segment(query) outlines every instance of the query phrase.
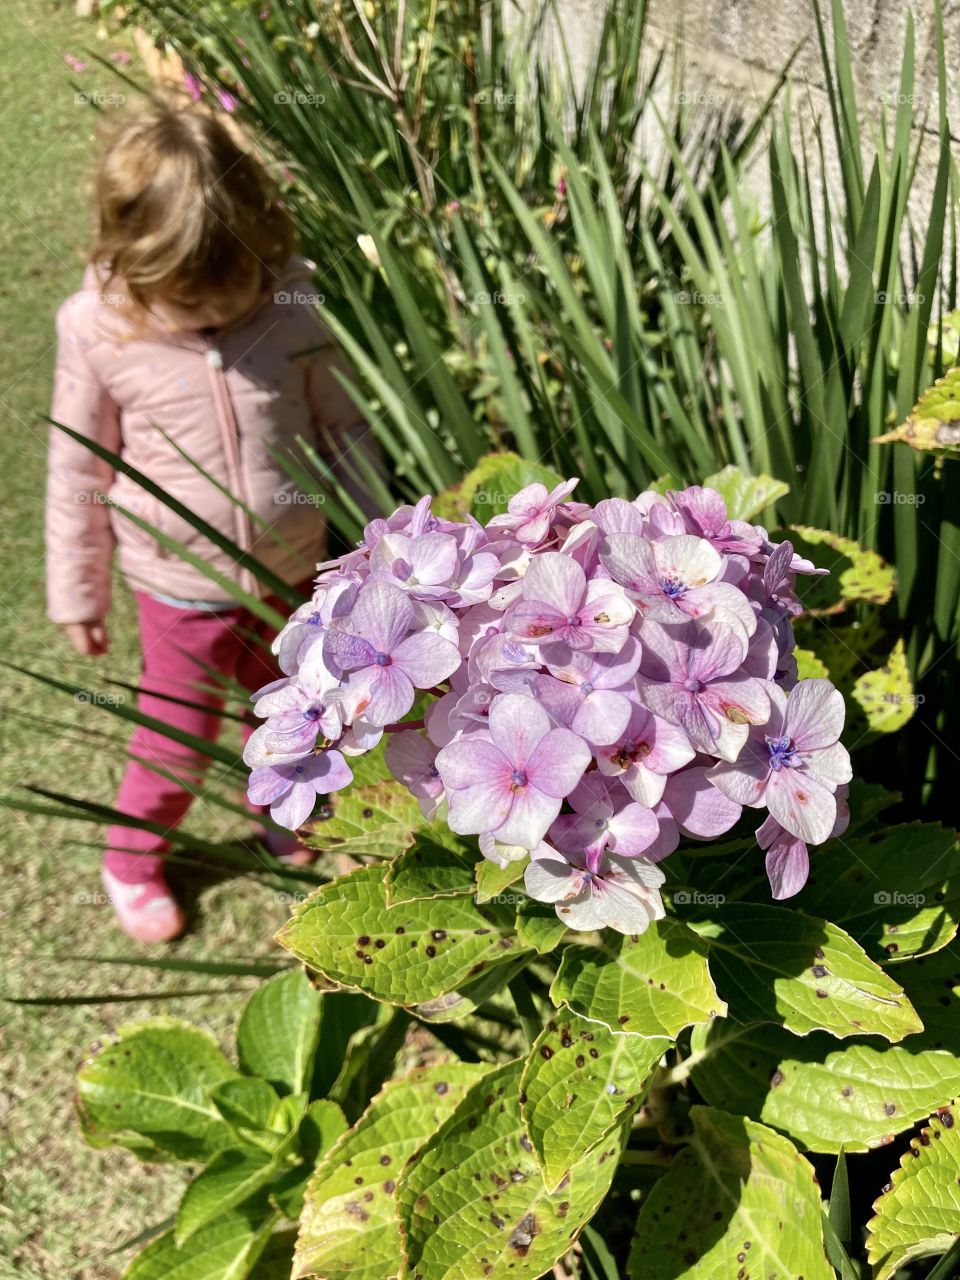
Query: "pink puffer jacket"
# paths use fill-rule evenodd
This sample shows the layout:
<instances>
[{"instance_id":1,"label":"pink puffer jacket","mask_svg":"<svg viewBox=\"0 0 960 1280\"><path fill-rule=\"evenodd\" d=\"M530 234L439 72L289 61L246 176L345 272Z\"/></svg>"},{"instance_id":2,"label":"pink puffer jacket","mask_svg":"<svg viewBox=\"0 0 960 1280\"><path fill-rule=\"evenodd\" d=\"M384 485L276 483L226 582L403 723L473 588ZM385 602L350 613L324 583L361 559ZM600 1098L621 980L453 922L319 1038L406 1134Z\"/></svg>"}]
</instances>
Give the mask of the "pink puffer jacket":
<instances>
[{"instance_id":1,"label":"pink puffer jacket","mask_svg":"<svg viewBox=\"0 0 960 1280\"><path fill-rule=\"evenodd\" d=\"M109 448L291 584L309 578L324 553L325 530L321 510L292 481L270 452L295 448L300 435L334 463L366 432L358 412L331 372L342 360L311 304L315 293L308 263L296 259L271 300L241 326L213 334L133 334L103 294L96 273L88 269L82 289L67 300L57 312L58 355L51 417ZM253 594L264 595L254 576L146 491L61 431L51 427L46 519L48 614L56 624L104 619L109 608L112 551L117 544L121 569L133 588L185 600L226 600L224 589L105 503L105 496L189 547L222 574ZM226 495L240 497L256 521ZM183 457L177 446L202 468L206 476Z\"/></svg>"}]
</instances>

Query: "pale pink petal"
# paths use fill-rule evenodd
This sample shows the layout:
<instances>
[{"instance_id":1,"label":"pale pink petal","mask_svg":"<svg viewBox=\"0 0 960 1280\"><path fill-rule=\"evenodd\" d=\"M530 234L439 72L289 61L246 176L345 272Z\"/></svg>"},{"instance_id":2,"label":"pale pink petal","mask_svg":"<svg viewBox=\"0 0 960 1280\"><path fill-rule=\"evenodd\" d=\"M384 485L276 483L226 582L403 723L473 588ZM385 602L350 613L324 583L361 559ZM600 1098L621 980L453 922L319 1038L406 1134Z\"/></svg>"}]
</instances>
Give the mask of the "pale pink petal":
<instances>
[{"instance_id":1,"label":"pale pink petal","mask_svg":"<svg viewBox=\"0 0 960 1280\"><path fill-rule=\"evenodd\" d=\"M803 754L805 770L808 774L832 788L850 782L852 777L852 769L849 755L845 747L838 742L831 746Z\"/></svg>"},{"instance_id":2,"label":"pale pink petal","mask_svg":"<svg viewBox=\"0 0 960 1280\"><path fill-rule=\"evenodd\" d=\"M643 853L656 841L659 835L659 824L651 810L637 803L629 803L607 823L607 830L610 838L608 846L613 854L626 858L634 858Z\"/></svg>"},{"instance_id":3,"label":"pale pink petal","mask_svg":"<svg viewBox=\"0 0 960 1280\"><path fill-rule=\"evenodd\" d=\"M788 832L809 844L821 844L830 837L837 815L836 799L832 791L801 769L783 768L770 774L764 797L768 810Z\"/></svg>"},{"instance_id":4,"label":"pale pink petal","mask_svg":"<svg viewBox=\"0 0 960 1280\"><path fill-rule=\"evenodd\" d=\"M601 562L613 580L642 596L660 592L656 561L650 544L642 537L629 533L613 533L603 541L600 557Z\"/></svg>"},{"instance_id":5,"label":"pale pink petal","mask_svg":"<svg viewBox=\"0 0 960 1280\"><path fill-rule=\"evenodd\" d=\"M479 785L488 781L495 781L498 786L506 786L511 767L511 763L486 735L476 734L453 742L443 748L436 756L436 766L446 789L451 792Z\"/></svg>"},{"instance_id":6,"label":"pale pink petal","mask_svg":"<svg viewBox=\"0 0 960 1280\"><path fill-rule=\"evenodd\" d=\"M520 694L502 694L493 700L489 713L489 730L493 741L506 757L517 766L524 765L536 746L549 731L551 726L548 714L534 698Z\"/></svg>"},{"instance_id":7,"label":"pale pink petal","mask_svg":"<svg viewBox=\"0 0 960 1280\"><path fill-rule=\"evenodd\" d=\"M561 801L543 793L533 785L519 787L512 794L512 803L508 812L499 823L486 822L484 829L491 830L499 842L534 849L542 842L547 831L559 813ZM453 793L457 796L463 793Z\"/></svg>"},{"instance_id":8,"label":"pale pink petal","mask_svg":"<svg viewBox=\"0 0 960 1280\"><path fill-rule=\"evenodd\" d=\"M499 836L499 829L506 820L513 805L514 793L497 781L486 781L481 784L453 791L448 788L448 823L452 831L462 834L475 834L492 831Z\"/></svg>"},{"instance_id":9,"label":"pale pink petal","mask_svg":"<svg viewBox=\"0 0 960 1280\"><path fill-rule=\"evenodd\" d=\"M664 794L664 800L683 833L698 838L712 838L729 830L739 819L742 805L719 790L712 782L712 773L700 766L670 776Z\"/></svg>"},{"instance_id":10,"label":"pale pink petal","mask_svg":"<svg viewBox=\"0 0 960 1280\"><path fill-rule=\"evenodd\" d=\"M451 535L435 532L421 535L412 541L409 558L413 571L413 578L416 583L431 584L439 584L448 582L453 579L457 572L459 561L456 541Z\"/></svg>"},{"instance_id":11,"label":"pale pink petal","mask_svg":"<svg viewBox=\"0 0 960 1280\"><path fill-rule=\"evenodd\" d=\"M274 821L290 830L295 830L302 826L311 816L317 800L317 791L310 784L300 783L293 785L283 797L270 806L270 814Z\"/></svg>"},{"instance_id":12,"label":"pale pink petal","mask_svg":"<svg viewBox=\"0 0 960 1280\"><path fill-rule=\"evenodd\" d=\"M582 882L582 872L574 868L563 858L545 846L532 858L524 874L525 887L532 898L540 902L555 903L578 893Z\"/></svg>"},{"instance_id":13,"label":"pale pink petal","mask_svg":"<svg viewBox=\"0 0 960 1280\"><path fill-rule=\"evenodd\" d=\"M610 691L596 690L580 700L580 704L569 724L573 731L593 745L599 746L608 745L619 740L627 728L632 710L631 703L624 695Z\"/></svg>"},{"instance_id":14,"label":"pale pink petal","mask_svg":"<svg viewBox=\"0 0 960 1280\"><path fill-rule=\"evenodd\" d=\"M658 579L678 582L689 590L713 582L720 574L723 564L723 558L707 540L693 535L685 534L666 538L661 542L653 544L653 553Z\"/></svg>"},{"instance_id":15,"label":"pale pink petal","mask_svg":"<svg viewBox=\"0 0 960 1280\"><path fill-rule=\"evenodd\" d=\"M251 804L262 806L271 805L289 790L293 784L292 779L268 766L253 768L248 780L247 795Z\"/></svg>"},{"instance_id":16,"label":"pale pink petal","mask_svg":"<svg viewBox=\"0 0 960 1280\"><path fill-rule=\"evenodd\" d=\"M759 808L763 803L764 792L771 772L768 753L749 740L735 763L723 762L712 767L707 775L711 783L729 799L738 804Z\"/></svg>"},{"instance_id":17,"label":"pale pink petal","mask_svg":"<svg viewBox=\"0 0 960 1280\"><path fill-rule=\"evenodd\" d=\"M387 766L395 778L404 783L413 795L422 798L435 798L443 793L443 784L436 767L436 749L421 733L409 731L389 735L385 756Z\"/></svg>"},{"instance_id":18,"label":"pale pink petal","mask_svg":"<svg viewBox=\"0 0 960 1280\"><path fill-rule=\"evenodd\" d=\"M412 708L415 698L415 689L408 676L398 667L393 665L368 669L376 673L368 686L369 696L366 704L358 703L355 708L355 716L360 715L370 724L383 726L397 722Z\"/></svg>"},{"instance_id":19,"label":"pale pink petal","mask_svg":"<svg viewBox=\"0 0 960 1280\"><path fill-rule=\"evenodd\" d=\"M525 768L530 784L549 796L562 799L573 790L591 761L592 755L586 743L576 734L565 728L553 728L537 743L534 753L527 759Z\"/></svg>"},{"instance_id":20,"label":"pale pink petal","mask_svg":"<svg viewBox=\"0 0 960 1280\"><path fill-rule=\"evenodd\" d=\"M412 624L413 614L412 606L405 593L399 588L377 581L368 581L359 594L350 613L350 623L355 633L364 637L376 651L390 654L408 632Z\"/></svg>"},{"instance_id":21,"label":"pale pink petal","mask_svg":"<svg viewBox=\"0 0 960 1280\"><path fill-rule=\"evenodd\" d=\"M830 746L838 740L843 728L845 713L843 697L828 679L811 678L801 681L789 694L783 732L792 739L797 750L805 752Z\"/></svg>"},{"instance_id":22,"label":"pale pink petal","mask_svg":"<svg viewBox=\"0 0 960 1280\"><path fill-rule=\"evenodd\" d=\"M524 601L544 603L566 617L574 616L582 603L586 589L586 577L580 565L570 557L557 552L544 552L533 559L523 579L522 585Z\"/></svg>"},{"instance_id":23,"label":"pale pink petal","mask_svg":"<svg viewBox=\"0 0 960 1280\"><path fill-rule=\"evenodd\" d=\"M402 641L392 652L392 666L402 671L417 688L431 688L449 677L461 665L461 657L457 646L434 632L419 632Z\"/></svg>"},{"instance_id":24,"label":"pale pink petal","mask_svg":"<svg viewBox=\"0 0 960 1280\"><path fill-rule=\"evenodd\" d=\"M774 900L783 900L793 896L803 888L809 873L809 858L806 844L801 840L787 833L771 815L756 832L757 843L766 851L765 865Z\"/></svg>"}]
</instances>

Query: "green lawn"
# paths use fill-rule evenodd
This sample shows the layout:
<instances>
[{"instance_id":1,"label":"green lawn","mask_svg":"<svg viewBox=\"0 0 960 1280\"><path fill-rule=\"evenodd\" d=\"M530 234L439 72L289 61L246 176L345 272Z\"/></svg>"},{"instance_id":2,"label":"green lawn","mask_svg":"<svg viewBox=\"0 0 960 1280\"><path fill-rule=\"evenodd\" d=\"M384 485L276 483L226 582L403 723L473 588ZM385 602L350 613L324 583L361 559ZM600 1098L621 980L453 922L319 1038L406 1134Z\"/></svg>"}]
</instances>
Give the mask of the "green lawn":
<instances>
[{"instance_id":1,"label":"green lawn","mask_svg":"<svg viewBox=\"0 0 960 1280\"><path fill-rule=\"evenodd\" d=\"M98 37L95 23L77 21L70 6L46 0L5 0L0 75L0 396L3 409L0 473L4 478L0 607L0 657L38 670L95 683L102 674L135 682L138 670L129 596L119 583L112 624L113 652L99 664L77 659L43 616L42 512L46 427L38 418L49 402L54 310L79 281L87 226L87 172L96 113L76 101L76 88L116 93L121 87L88 57L89 70L77 75L63 63L64 51L82 57L89 47L106 56L116 44ZM223 1039L235 1020L239 996L231 993L45 1009L0 1005L0 1277L115 1277L128 1255L110 1255L115 1246L173 1211L181 1174L177 1170L145 1167L121 1152L97 1153L81 1143L72 1108L72 1074L91 1044L126 1020L156 1013L189 1015ZM0 901L4 995L130 994L224 987L224 982L82 963L77 956L141 953L116 930L99 890L97 828L0 810L0 854L6 883ZM29 783L111 804L122 763L118 722L104 712L0 670L3 710L0 792L13 794ZM275 953L269 938L289 912L281 899L248 882L232 882L203 889L195 933L171 949L172 955L228 957ZM229 834L223 811L201 805L189 823L206 835Z\"/></svg>"}]
</instances>

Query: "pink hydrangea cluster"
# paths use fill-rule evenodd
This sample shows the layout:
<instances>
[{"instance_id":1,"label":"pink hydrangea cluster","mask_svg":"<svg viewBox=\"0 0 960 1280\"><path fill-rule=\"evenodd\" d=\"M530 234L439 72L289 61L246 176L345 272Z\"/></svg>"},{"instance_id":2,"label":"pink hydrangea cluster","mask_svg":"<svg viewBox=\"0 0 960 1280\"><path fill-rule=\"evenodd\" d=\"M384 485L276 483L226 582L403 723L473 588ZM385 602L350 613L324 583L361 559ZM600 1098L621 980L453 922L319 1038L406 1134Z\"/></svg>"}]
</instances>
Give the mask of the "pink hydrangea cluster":
<instances>
[{"instance_id":1,"label":"pink hydrangea cluster","mask_svg":"<svg viewBox=\"0 0 960 1280\"><path fill-rule=\"evenodd\" d=\"M682 836L709 841L734 827L745 806L768 811L756 834L776 899L796 894L808 877L808 847L844 830L850 761L841 742L844 700L827 679L798 680L791 617L801 610L793 590L796 574L819 572L785 541L772 545L764 528L729 518L722 495L706 487L602 501L593 507L569 500L573 479L552 489L530 484L486 524L445 520L432 513L430 497L368 524L360 547L321 567L313 600L295 611L274 647L285 676L256 695L255 712L265 720L248 741L249 798L291 829L309 820L318 795L338 790L352 781L349 759L375 747L386 732L388 769L417 797L426 819L443 818L458 834L478 836L481 853L500 864L530 856L524 880L531 897L551 903L571 929L639 932L662 914L660 861L676 849ZM422 721L404 721L424 690L430 697Z\"/></svg>"}]
</instances>

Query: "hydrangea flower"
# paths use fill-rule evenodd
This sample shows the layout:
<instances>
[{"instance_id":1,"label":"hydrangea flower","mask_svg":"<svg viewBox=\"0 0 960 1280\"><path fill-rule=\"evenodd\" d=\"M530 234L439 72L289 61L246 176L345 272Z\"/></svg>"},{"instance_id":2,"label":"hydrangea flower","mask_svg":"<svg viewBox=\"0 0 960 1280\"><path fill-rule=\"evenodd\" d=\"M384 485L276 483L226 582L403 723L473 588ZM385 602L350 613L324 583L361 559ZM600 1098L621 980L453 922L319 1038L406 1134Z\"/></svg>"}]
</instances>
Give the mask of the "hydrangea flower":
<instances>
[{"instance_id":1,"label":"hydrangea flower","mask_svg":"<svg viewBox=\"0 0 960 1280\"><path fill-rule=\"evenodd\" d=\"M493 699L488 716L489 732L476 733L442 748L435 763L448 795L450 828L461 834L488 833L503 844L536 848L559 813L562 800L573 790L590 761L590 751L582 739L567 729L553 728L545 710L532 698L519 694L502 694Z\"/></svg>"},{"instance_id":2,"label":"hydrangea flower","mask_svg":"<svg viewBox=\"0 0 960 1280\"><path fill-rule=\"evenodd\" d=\"M471 517L457 522L435 515L429 496L369 523L357 548L319 567L313 599L295 612L274 645L284 676L257 694L254 710L263 721L247 745L251 799L294 828L308 821L318 797L350 783L349 758L371 750L386 736L385 761L392 775L415 796L426 819L446 821L461 836L478 836L479 854L501 865L529 858L524 881L528 894L555 905L559 918L574 929L612 928L636 934L662 915L660 863L685 840L715 840L740 822L744 806L767 810L755 833L775 898L798 891L807 876L811 847L844 830L850 763L840 740L843 700L827 680L797 680L792 619L802 610L794 589L797 574L818 572L786 543L773 544L764 529L729 518L721 495L706 487L602 500L594 507L568 500L576 481L529 485L484 527ZM421 722L410 715L419 690L424 707Z\"/></svg>"},{"instance_id":3,"label":"hydrangea flower","mask_svg":"<svg viewBox=\"0 0 960 1280\"><path fill-rule=\"evenodd\" d=\"M800 682L788 696L774 684L770 686L771 715L766 725L752 728L747 744L735 763L723 762L714 766L709 775L711 782L734 802L751 807L765 807L786 832L807 843L821 843L829 838L837 819L836 788L852 779L848 753L838 740L844 724L845 709L842 696L827 679L810 679Z\"/></svg>"}]
</instances>

